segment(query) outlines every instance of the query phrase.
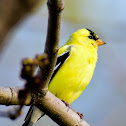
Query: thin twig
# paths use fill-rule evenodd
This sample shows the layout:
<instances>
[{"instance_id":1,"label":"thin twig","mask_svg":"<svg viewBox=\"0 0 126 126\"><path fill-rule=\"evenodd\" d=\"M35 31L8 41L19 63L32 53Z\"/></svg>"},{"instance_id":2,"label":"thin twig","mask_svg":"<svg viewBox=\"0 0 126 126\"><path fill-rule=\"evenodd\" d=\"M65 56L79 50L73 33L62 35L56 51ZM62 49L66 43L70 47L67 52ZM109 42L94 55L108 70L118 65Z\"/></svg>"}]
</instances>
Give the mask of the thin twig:
<instances>
[{"instance_id":1,"label":"thin twig","mask_svg":"<svg viewBox=\"0 0 126 126\"><path fill-rule=\"evenodd\" d=\"M43 90L47 90L48 88L48 84L50 79L53 72L53 71L55 64L57 56L58 49L59 43L60 29L61 19L61 15L62 11L64 8L64 0L48 0L48 4L47 2L49 12L48 25L47 35L46 40L45 48L44 52L49 55L49 60L50 64L45 67L46 68L42 70L42 74L40 70L40 73L44 84L43 86Z\"/></svg>"},{"instance_id":2,"label":"thin twig","mask_svg":"<svg viewBox=\"0 0 126 126\"><path fill-rule=\"evenodd\" d=\"M22 113L22 107L24 106L15 106L17 107L12 107L14 108L7 110L9 111L0 111L0 117L4 117L9 118L13 120L20 116Z\"/></svg>"}]
</instances>

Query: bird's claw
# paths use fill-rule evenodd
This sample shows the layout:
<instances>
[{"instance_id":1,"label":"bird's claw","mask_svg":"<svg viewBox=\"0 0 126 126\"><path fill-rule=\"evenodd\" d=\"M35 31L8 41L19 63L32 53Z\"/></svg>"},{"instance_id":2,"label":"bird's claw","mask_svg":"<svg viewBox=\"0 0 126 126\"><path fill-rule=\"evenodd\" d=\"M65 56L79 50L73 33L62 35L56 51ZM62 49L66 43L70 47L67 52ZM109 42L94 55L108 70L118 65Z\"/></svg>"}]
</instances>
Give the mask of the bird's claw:
<instances>
[{"instance_id":1,"label":"bird's claw","mask_svg":"<svg viewBox=\"0 0 126 126\"><path fill-rule=\"evenodd\" d=\"M64 100L60 100L68 107L71 106Z\"/></svg>"},{"instance_id":2,"label":"bird's claw","mask_svg":"<svg viewBox=\"0 0 126 126\"><path fill-rule=\"evenodd\" d=\"M80 117L82 120L84 117L84 115L82 113L78 112L77 113Z\"/></svg>"}]
</instances>

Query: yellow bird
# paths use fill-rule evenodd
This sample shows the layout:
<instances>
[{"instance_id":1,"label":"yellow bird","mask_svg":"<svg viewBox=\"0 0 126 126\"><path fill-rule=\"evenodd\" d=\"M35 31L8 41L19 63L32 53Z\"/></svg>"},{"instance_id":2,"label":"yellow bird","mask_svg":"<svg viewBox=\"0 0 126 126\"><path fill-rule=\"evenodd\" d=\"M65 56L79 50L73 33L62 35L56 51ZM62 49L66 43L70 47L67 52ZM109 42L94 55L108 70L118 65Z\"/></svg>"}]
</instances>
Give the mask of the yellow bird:
<instances>
[{"instance_id":1,"label":"yellow bird","mask_svg":"<svg viewBox=\"0 0 126 126\"><path fill-rule=\"evenodd\" d=\"M98 38L98 36L92 31L88 29L80 29L72 34L66 44L59 48L58 55L56 65L51 79L49 85L49 91L53 94L60 99L65 101L69 104L70 104L80 96L83 91L89 83L93 75L97 60L97 52L98 46L105 44L105 42L104 42ZM44 113L34 106L32 106L25 119L25 124L24 122L23 126L32 126Z\"/></svg>"}]
</instances>

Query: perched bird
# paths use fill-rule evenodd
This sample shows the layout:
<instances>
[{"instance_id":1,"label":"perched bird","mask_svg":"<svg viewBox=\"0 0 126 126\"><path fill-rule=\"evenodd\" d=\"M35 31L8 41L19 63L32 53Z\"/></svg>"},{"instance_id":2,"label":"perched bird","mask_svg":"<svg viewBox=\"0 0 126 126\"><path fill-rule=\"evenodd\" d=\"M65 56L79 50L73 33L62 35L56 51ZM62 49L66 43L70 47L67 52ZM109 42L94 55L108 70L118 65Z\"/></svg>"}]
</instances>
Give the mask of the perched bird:
<instances>
[{"instance_id":1,"label":"perched bird","mask_svg":"<svg viewBox=\"0 0 126 126\"><path fill-rule=\"evenodd\" d=\"M58 55L56 65L51 79L49 85L49 91L57 97L62 100L63 100L69 104L70 104L80 96L83 91L89 83L93 75L97 60L97 52L98 46L105 44L105 42L104 42L98 38L98 36L92 31L88 29L80 29L72 34L66 44L59 48ZM25 124L24 122L23 126L31 126L44 114L41 110L34 106L32 106L29 111L25 119Z\"/></svg>"}]
</instances>

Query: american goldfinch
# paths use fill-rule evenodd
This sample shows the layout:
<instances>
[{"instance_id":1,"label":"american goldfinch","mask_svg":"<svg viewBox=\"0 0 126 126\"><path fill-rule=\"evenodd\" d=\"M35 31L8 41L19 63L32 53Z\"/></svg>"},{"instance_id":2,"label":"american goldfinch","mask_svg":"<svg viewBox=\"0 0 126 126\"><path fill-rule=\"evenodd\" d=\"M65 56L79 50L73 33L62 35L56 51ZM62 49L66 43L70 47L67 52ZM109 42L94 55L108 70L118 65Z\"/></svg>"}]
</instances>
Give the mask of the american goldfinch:
<instances>
[{"instance_id":1,"label":"american goldfinch","mask_svg":"<svg viewBox=\"0 0 126 126\"><path fill-rule=\"evenodd\" d=\"M98 38L98 36L92 31L88 29L80 29L72 34L67 42L59 49L58 54L56 65L51 79L49 85L49 91L53 94L60 99L65 101L69 104L70 104L79 97L89 83L93 75L97 60L97 52L98 46L105 44L105 42L104 42ZM23 126L31 126L44 114L41 110L34 106L32 106L29 111L25 119L25 124L24 122Z\"/></svg>"}]
</instances>

